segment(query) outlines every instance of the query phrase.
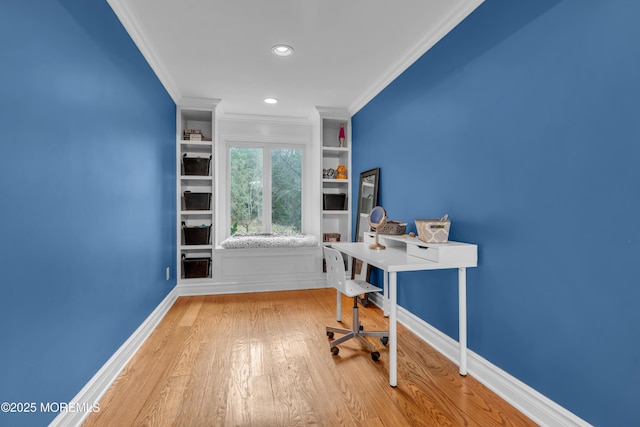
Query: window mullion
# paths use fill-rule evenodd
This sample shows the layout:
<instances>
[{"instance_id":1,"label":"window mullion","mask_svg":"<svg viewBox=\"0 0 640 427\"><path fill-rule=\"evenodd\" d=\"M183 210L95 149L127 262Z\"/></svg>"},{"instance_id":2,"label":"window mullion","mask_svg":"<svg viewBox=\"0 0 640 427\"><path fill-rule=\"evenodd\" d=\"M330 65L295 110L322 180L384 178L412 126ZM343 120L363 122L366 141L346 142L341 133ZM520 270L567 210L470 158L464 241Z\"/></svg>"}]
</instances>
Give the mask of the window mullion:
<instances>
[{"instance_id":1,"label":"window mullion","mask_svg":"<svg viewBox=\"0 0 640 427\"><path fill-rule=\"evenodd\" d=\"M267 233L272 233L272 164L271 149L265 147L263 150L263 214L262 218L264 231Z\"/></svg>"}]
</instances>

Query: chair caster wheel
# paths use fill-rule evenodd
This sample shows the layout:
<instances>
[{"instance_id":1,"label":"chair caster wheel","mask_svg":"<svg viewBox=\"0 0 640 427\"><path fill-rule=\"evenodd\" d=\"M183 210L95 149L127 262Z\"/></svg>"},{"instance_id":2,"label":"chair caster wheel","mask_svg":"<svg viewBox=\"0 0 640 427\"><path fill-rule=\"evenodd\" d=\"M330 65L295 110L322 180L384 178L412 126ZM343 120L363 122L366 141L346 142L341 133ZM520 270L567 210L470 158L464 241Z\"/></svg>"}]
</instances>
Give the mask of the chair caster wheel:
<instances>
[{"instance_id":1,"label":"chair caster wheel","mask_svg":"<svg viewBox=\"0 0 640 427\"><path fill-rule=\"evenodd\" d=\"M375 351L371 353L372 360L374 361L378 361L380 356L380 353L376 351Z\"/></svg>"},{"instance_id":2,"label":"chair caster wheel","mask_svg":"<svg viewBox=\"0 0 640 427\"><path fill-rule=\"evenodd\" d=\"M339 348L337 347L333 347L329 350L331 350L331 353L335 356L337 356L339 353Z\"/></svg>"},{"instance_id":3,"label":"chair caster wheel","mask_svg":"<svg viewBox=\"0 0 640 427\"><path fill-rule=\"evenodd\" d=\"M381 337L380 340L383 345L387 345L388 343L388 337Z\"/></svg>"},{"instance_id":4,"label":"chair caster wheel","mask_svg":"<svg viewBox=\"0 0 640 427\"><path fill-rule=\"evenodd\" d=\"M334 337L334 332L331 331L327 331L326 333L328 338L331 339L335 338Z\"/></svg>"}]
</instances>

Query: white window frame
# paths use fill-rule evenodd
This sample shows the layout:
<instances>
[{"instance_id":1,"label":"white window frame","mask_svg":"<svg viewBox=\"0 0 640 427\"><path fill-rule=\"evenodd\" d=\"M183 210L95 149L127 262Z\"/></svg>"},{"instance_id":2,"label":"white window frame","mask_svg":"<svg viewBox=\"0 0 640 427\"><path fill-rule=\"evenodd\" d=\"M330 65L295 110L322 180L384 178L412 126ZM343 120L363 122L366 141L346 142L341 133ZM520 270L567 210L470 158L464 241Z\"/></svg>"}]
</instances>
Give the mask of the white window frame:
<instances>
[{"instance_id":1,"label":"white window frame","mask_svg":"<svg viewBox=\"0 0 640 427\"><path fill-rule=\"evenodd\" d=\"M237 147L258 148L263 150L263 197L262 216L263 232L268 233L272 232L272 207L271 192L272 188L271 153L271 149L293 149L301 151L301 162L302 166L301 177L301 231L304 232L306 223L305 216L305 209L307 194L307 158L307 145L302 143L298 143L271 141L252 141L228 139L224 145L225 159L224 180L225 202L223 207L225 219L225 232L219 235L224 239L230 235L231 217L231 189L230 182L231 160L231 149Z\"/></svg>"}]
</instances>

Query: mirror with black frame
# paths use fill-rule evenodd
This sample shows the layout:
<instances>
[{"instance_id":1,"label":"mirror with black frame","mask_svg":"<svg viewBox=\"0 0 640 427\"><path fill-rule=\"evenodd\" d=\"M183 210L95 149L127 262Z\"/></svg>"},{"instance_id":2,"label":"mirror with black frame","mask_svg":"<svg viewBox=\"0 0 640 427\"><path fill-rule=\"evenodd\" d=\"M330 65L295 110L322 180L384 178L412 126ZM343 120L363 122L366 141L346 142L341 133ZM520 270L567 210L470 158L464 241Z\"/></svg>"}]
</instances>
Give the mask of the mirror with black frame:
<instances>
[{"instance_id":1,"label":"mirror with black frame","mask_svg":"<svg viewBox=\"0 0 640 427\"><path fill-rule=\"evenodd\" d=\"M364 233L371 231L369 224L369 213L378 204L378 192L380 169L374 168L361 173L360 176L360 181L358 189L358 205L356 215L356 224L355 231L356 241L361 243L364 239ZM352 266L352 278L360 278L368 281L370 278L370 266L367 264L363 264L361 260L353 259Z\"/></svg>"}]
</instances>

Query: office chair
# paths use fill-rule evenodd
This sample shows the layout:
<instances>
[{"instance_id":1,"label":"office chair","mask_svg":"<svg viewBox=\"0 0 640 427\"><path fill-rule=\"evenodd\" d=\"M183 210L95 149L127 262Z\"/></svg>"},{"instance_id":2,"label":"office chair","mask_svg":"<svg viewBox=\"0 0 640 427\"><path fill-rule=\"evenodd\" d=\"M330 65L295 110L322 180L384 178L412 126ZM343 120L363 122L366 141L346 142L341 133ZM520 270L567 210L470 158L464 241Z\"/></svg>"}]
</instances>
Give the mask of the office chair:
<instances>
[{"instance_id":1,"label":"office chair","mask_svg":"<svg viewBox=\"0 0 640 427\"><path fill-rule=\"evenodd\" d=\"M380 354L370 342L363 337L370 336L380 337L381 342L386 345L388 341L388 331L364 331L359 321L358 306L358 296L362 294L366 294L374 292L381 292L381 289L363 280L353 280L347 279L345 270L344 261L341 253L335 249L324 247L327 271L327 282L337 289L337 321L341 322L341 294L353 298L353 309L352 328L348 329L326 326L326 335L332 340L330 343L330 349L333 355L338 355L339 351L338 345L353 338L357 338L369 348L371 352L371 356L374 361L379 360ZM341 338L333 339L335 333L344 334Z\"/></svg>"}]
</instances>

